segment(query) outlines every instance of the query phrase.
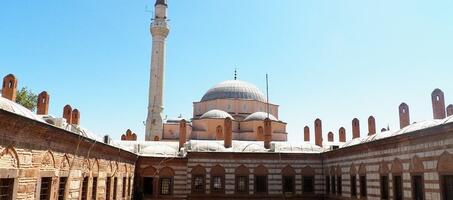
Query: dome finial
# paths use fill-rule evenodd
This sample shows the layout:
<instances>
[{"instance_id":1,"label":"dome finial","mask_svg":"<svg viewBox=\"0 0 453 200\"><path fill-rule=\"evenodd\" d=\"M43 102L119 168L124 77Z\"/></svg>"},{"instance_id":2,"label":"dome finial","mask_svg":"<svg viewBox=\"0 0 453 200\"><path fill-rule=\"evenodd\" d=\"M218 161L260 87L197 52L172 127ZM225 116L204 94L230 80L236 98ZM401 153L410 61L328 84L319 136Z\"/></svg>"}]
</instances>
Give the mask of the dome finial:
<instances>
[{"instance_id":1,"label":"dome finial","mask_svg":"<svg viewBox=\"0 0 453 200\"><path fill-rule=\"evenodd\" d=\"M235 68L234 75L234 80L237 80L237 68Z\"/></svg>"},{"instance_id":2,"label":"dome finial","mask_svg":"<svg viewBox=\"0 0 453 200\"><path fill-rule=\"evenodd\" d=\"M167 0L156 0L155 6L156 5L162 5L167 6Z\"/></svg>"}]
</instances>

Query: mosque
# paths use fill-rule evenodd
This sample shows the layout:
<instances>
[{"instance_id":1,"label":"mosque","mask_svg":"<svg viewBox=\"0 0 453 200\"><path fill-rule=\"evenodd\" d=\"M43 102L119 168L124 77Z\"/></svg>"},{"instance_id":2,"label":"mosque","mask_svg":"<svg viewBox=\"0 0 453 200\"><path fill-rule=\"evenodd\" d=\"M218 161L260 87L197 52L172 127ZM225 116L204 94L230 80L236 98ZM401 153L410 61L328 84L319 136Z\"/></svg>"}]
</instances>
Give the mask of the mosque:
<instances>
[{"instance_id":1,"label":"mosque","mask_svg":"<svg viewBox=\"0 0 453 200\"><path fill-rule=\"evenodd\" d=\"M193 103L193 116L189 119L165 119L163 105L166 38L170 32L167 17L167 0L156 0L154 18L150 28L152 42L148 113L145 141L137 141L137 135L129 129L116 141L107 135L99 136L81 125L81 111L68 105L64 105L62 117L58 117L48 113L51 101L49 93L43 91L38 96L36 113L16 103L18 80L13 74L6 75L3 80L0 103L0 199L84 200L149 199L330 199L382 199L453 200L453 105L446 106L444 94L440 89L435 89L432 94L433 119L416 122L411 121L409 106L405 103L399 104L398 111L400 129L392 130L384 128L377 132L373 115L366 119L369 133L361 135L359 118L352 119L352 140L346 141L346 128L340 127L337 133L329 132L324 135L321 119L315 119L313 125L315 139L310 139L310 127L306 126L303 131L304 141L288 141L286 124L279 116L279 105L269 102L261 90L252 84L236 78L224 81L212 87L198 101Z\"/></svg>"}]
</instances>

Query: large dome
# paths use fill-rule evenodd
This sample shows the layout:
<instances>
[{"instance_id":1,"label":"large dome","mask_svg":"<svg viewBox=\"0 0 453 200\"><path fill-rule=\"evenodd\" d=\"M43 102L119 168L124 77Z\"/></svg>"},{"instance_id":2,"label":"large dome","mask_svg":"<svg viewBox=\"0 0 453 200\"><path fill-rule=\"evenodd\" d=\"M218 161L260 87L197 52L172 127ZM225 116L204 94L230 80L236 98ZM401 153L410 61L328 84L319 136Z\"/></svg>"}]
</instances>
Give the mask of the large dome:
<instances>
[{"instance_id":1,"label":"large dome","mask_svg":"<svg viewBox=\"0 0 453 200\"><path fill-rule=\"evenodd\" d=\"M265 103L266 99L262 92L254 85L243 81L235 80L229 80L220 83L208 90L202 98L201 101L206 101L218 99L240 99L255 100L260 101Z\"/></svg>"}]
</instances>

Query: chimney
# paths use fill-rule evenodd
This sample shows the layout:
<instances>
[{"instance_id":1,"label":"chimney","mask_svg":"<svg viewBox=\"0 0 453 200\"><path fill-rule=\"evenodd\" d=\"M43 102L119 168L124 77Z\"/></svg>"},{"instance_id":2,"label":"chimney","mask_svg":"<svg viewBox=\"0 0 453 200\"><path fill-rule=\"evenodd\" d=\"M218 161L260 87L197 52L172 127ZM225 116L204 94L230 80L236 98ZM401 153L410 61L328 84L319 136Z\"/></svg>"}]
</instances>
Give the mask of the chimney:
<instances>
[{"instance_id":1,"label":"chimney","mask_svg":"<svg viewBox=\"0 0 453 200\"><path fill-rule=\"evenodd\" d=\"M334 134L331 132L329 132L328 135L328 140L329 142L333 142L334 140Z\"/></svg>"},{"instance_id":2,"label":"chimney","mask_svg":"<svg viewBox=\"0 0 453 200\"><path fill-rule=\"evenodd\" d=\"M322 121L320 119L316 119L314 123L315 129L315 144L318 146L322 147Z\"/></svg>"},{"instance_id":3,"label":"chimney","mask_svg":"<svg viewBox=\"0 0 453 200\"><path fill-rule=\"evenodd\" d=\"M70 105L66 105L65 107L64 105L63 114L63 118L65 118L67 123L70 124L72 124L72 107Z\"/></svg>"},{"instance_id":4,"label":"chimney","mask_svg":"<svg viewBox=\"0 0 453 200\"><path fill-rule=\"evenodd\" d=\"M186 142L187 125L186 120L184 119L182 119L179 124L179 149L183 147Z\"/></svg>"},{"instance_id":5,"label":"chimney","mask_svg":"<svg viewBox=\"0 0 453 200\"><path fill-rule=\"evenodd\" d=\"M401 129L409 125L410 123L410 119L409 106L404 102L400 104L399 109L400 128Z\"/></svg>"},{"instance_id":6,"label":"chimney","mask_svg":"<svg viewBox=\"0 0 453 200\"><path fill-rule=\"evenodd\" d=\"M13 74L8 74L8 75L4 77L3 81L2 92L2 96L5 98L10 100L14 102L16 101L17 92L17 88L18 82L16 78Z\"/></svg>"},{"instance_id":7,"label":"chimney","mask_svg":"<svg viewBox=\"0 0 453 200\"><path fill-rule=\"evenodd\" d=\"M448 105L446 109L447 115L448 117L453 115L453 104L449 104L451 105Z\"/></svg>"},{"instance_id":8,"label":"chimney","mask_svg":"<svg viewBox=\"0 0 453 200\"><path fill-rule=\"evenodd\" d=\"M376 134L376 129L375 118L372 116L371 115L368 119L368 126L369 132L368 130L368 135L372 135Z\"/></svg>"},{"instance_id":9,"label":"chimney","mask_svg":"<svg viewBox=\"0 0 453 200\"><path fill-rule=\"evenodd\" d=\"M80 113L78 109L74 109L72 112L72 124L76 125L80 125Z\"/></svg>"},{"instance_id":10,"label":"chimney","mask_svg":"<svg viewBox=\"0 0 453 200\"><path fill-rule=\"evenodd\" d=\"M106 144L110 144L111 140L112 139L108 136L110 135L105 135L103 138L104 143Z\"/></svg>"},{"instance_id":11,"label":"chimney","mask_svg":"<svg viewBox=\"0 0 453 200\"><path fill-rule=\"evenodd\" d=\"M434 119L443 119L446 117L445 108L444 93L439 89L435 89L432 93L431 98L432 96L432 100L433 114Z\"/></svg>"},{"instance_id":12,"label":"chimney","mask_svg":"<svg viewBox=\"0 0 453 200\"><path fill-rule=\"evenodd\" d=\"M37 114L40 115L47 115L48 113L49 105L49 101L50 97L46 91L42 91L38 96L37 103Z\"/></svg>"},{"instance_id":13,"label":"chimney","mask_svg":"<svg viewBox=\"0 0 453 200\"><path fill-rule=\"evenodd\" d=\"M360 136L360 129L359 120L356 118L354 118L352 122L352 133L353 137L352 137L353 139L361 137Z\"/></svg>"},{"instance_id":14,"label":"chimney","mask_svg":"<svg viewBox=\"0 0 453 200\"><path fill-rule=\"evenodd\" d=\"M122 135L121 138L122 141L136 141L137 139L137 137L135 133L134 133L129 129L128 129L125 134Z\"/></svg>"},{"instance_id":15,"label":"chimney","mask_svg":"<svg viewBox=\"0 0 453 200\"><path fill-rule=\"evenodd\" d=\"M310 140L310 131L308 126L305 126L304 129L304 141L305 141L309 142Z\"/></svg>"},{"instance_id":16,"label":"chimney","mask_svg":"<svg viewBox=\"0 0 453 200\"><path fill-rule=\"evenodd\" d=\"M346 142L346 133L345 128L341 127L339 130L339 141L342 142Z\"/></svg>"},{"instance_id":17,"label":"chimney","mask_svg":"<svg viewBox=\"0 0 453 200\"><path fill-rule=\"evenodd\" d=\"M224 124L225 133L224 142L224 146L225 148L229 148L232 147L232 122L231 118L227 117L226 119L225 117Z\"/></svg>"},{"instance_id":18,"label":"chimney","mask_svg":"<svg viewBox=\"0 0 453 200\"><path fill-rule=\"evenodd\" d=\"M272 121L268 118L267 117L264 121L264 136L265 134L264 147L265 149L269 149L271 148L272 134Z\"/></svg>"}]
</instances>

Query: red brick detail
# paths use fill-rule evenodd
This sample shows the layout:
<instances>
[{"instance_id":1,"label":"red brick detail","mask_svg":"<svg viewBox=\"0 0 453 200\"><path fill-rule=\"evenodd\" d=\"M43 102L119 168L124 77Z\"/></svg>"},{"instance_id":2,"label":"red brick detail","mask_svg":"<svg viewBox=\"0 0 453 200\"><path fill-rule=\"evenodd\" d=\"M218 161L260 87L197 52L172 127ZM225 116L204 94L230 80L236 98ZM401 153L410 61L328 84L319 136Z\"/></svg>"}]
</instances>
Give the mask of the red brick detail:
<instances>
[{"instance_id":1,"label":"red brick detail","mask_svg":"<svg viewBox=\"0 0 453 200\"><path fill-rule=\"evenodd\" d=\"M2 91L2 95L3 97L12 101L15 101L17 96L17 88L18 82L16 78L13 74L8 74L8 75L4 77L3 82Z\"/></svg>"},{"instance_id":2,"label":"red brick detail","mask_svg":"<svg viewBox=\"0 0 453 200\"><path fill-rule=\"evenodd\" d=\"M66 105L65 107L64 105L63 112L63 118L65 118L67 123L70 124L72 124L72 107L70 105Z\"/></svg>"},{"instance_id":3,"label":"red brick detail","mask_svg":"<svg viewBox=\"0 0 453 200\"><path fill-rule=\"evenodd\" d=\"M439 89L435 89L432 93L431 95L432 99L433 115L434 119L444 119L446 116L445 110L445 106L444 93Z\"/></svg>"},{"instance_id":4,"label":"red brick detail","mask_svg":"<svg viewBox=\"0 0 453 200\"><path fill-rule=\"evenodd\" d=\"M361 137L360 136L360 127L359 120L356 118L355 117L352 121L352 137L353 139Z\"/></svg>"},{"instance_id":5,"label":"red brick detail","mask_svg":"<svg viewBox=\"0 0 453 200\"><path fill-rule=\"evenodd\" d=\"M308 141L306 142L310 141L310 131L308 126L305 126L304 129L304 141Z\"/></svg>"},{"instance_id":6,"label":"red brick detail","mask_svg":"<svg viewBox=\"0 0 453 200\"><path fill-rule=\"evenodd\" d=\"M379 166L379 173L383 175L386 175L390 173L390 171L388 167L388 162L384 161L381 161L380 165Z\"/></svg>"},{"instance_id":7,"label":"red brick detail","mask_svg":"<svg viewBox=\"0 0 453 200\"><path fill-rule=\"evenodd\" d=\"M264 121L264 130L265 134L264 132L265 137L264 142L264 146L266 149L270 149L272 138L272 123L271 125L272 121L268 118L267 117Z\"/></svg>"},{"instance_id":8,"label":"red brick detail","mask_svg":"<svg viewBox=\"0 0 453 200\"><path fill-rule=\"evenodd\" d=\"M180 125L179 128L179 148L183 147L183 146L186 142L187 125L187 123L185 119L182 119L179 124Z\"/></svg>"},{"instance_id":9,"label":"red brick detail","mask_svg":"<svg viewBox=\"0 0 453 200\"><path fill-rule=\"evenodd\" d=\"M376 125L375 118L372 116L371 115L368 119L368 135L372 135L376 134Z\"/></svg>"},{"instance_id":10,"label":"red brick detail","mask_svg":"<svg viewBox=\"0 0 453 200\"><path fill-rule=\"evenodd\" d=\"M296 173L294 169L294 168L289 165L288 165L283 168L281 174L282 172L282 176L292 176L296 175Z\"/></svg>"},{"instance_id":11,"label":"red brick detail","mask_svg":"<svg viewBox=\"0 0 453 200\"><path fill-rule=\"evenodd\" d=\"M453 104L449 104L451 105L448 105L446 109L447 114L447 118L448 117L453 115Z\"/></svg>"},{"instance_id":12,"label":"red brick detail","mask_svg":"<svg viewBox=\"0 0 453 200\"><path fill-rule=\"evenodd\" d=\"M79 125L80 125L80 111L78 109L74 109L72 112L72 124Z\"/></svg>"},{"instance_id":13,"label":"red brick detail","mask_svg":"<svg viewBox=\"0 0 453 200\"><path fill-rule=\"evenodd\" d=\"M121 138L122 141L136 141L137 139L137 135L134 133L129 129L128 129L125 134L122 135Z\"/></svg>"},{"instance_id":14,"label":"red brick detail","mask_svg":"<svg viewBox=\"0 0 453 200\"><path fill-rule=\"evenodd\" d=\"M399 113L400 127L401 129L409 125L410 123L410 117L409 106L405 103L401 103L399 107Z\"/></svg>"},{"instance_id":15,"label":"red brick detail","mask_svg":"<svg viewBox=\"0 0 453 200\"><path fill-rule=\"evenodd\" d=\"M350 171L350 175L355 175L353 176L357 175L357 170L355 164L354 166L354 162L351 166Z\"/></svg>"},{"instance_id":16,"label":"red brick detail","mask_svg":"<svg viewBox=\"0 0 453 200\"><path fill-rule=\"evenodd\" d=\"M437 171L440 173L453 173L453 156L447 152L445 152L440 156L437 167Z\"/></svg>"},{"instance_id":17,"label":"red brick detail","mask_svg":"<svg viewBox=\"0 0 453 200\"><path fill-rule=\"evenodd\" d=\"M227 117L226 119L225 117L224 124L225 133L224 140L224 146L225 148L229 148L232 147L232 122L231 118Z\"/></svg>"},{"instance_id":18,"label":"red brick detail","mask_svg":"<svg viewBox=\"0 0 453 200\"><path fill-rule=\"evenodd\" d=\"M344 127L341 127L339 130L339 141L342 142L346 142L346 131Z\"/></svg>"},{"instance_id":19,"label":"red brick detail","mask_svg":"<svg viewBox=\"0 0 453 200\"><path fill-rule=\"evenodd\" d=\"M418 156L414 156L411 160L410 162L409 171L412 173L423 173L424 171L424 166L422 161Z\"/></svg>"},{"instance_id":20,"label":"red brick detail","mask_svg":"<svg viewBox=\"0 0 453 200\"><path fill-rule=\"evenodd\" d=\"M37 114L40 115L46 115L48 114L49 104L50 97L48 93L45 90L38 95L37 104Z\"/></svg>"},{"instance_id":21,"label":"red brick detail","mask_svg":"<svg viewBox=\"0 0 453 200\"><path fill-rule=\"evenodd\" d=\"M322 148L322 121L320 119L316 119L314 123L315 131L315 143L317 146L321 146Z\"/></svg>"},{"instance_id":22,"label":"red brick detail","mask_svg":"<svg viewBox=\"0 0 453 200\"><path fill-rule=\"evenodd\" d=\"M328 140L329 142L333 142L334 140L334 134L331 132L329 132L328 135Z\"/></svg>"},{"instance_id":23,"label":"red brick detail","mask_svg":"<svg viewBox=\"0 0 453 200\"><path fill-rule=\"evenodd\" d=\"M401 174L403 171L403 166L401 161L397 158L395 158L392 163L391 170L392 173L395 174Z\"/></svg>"}]
</instances>

